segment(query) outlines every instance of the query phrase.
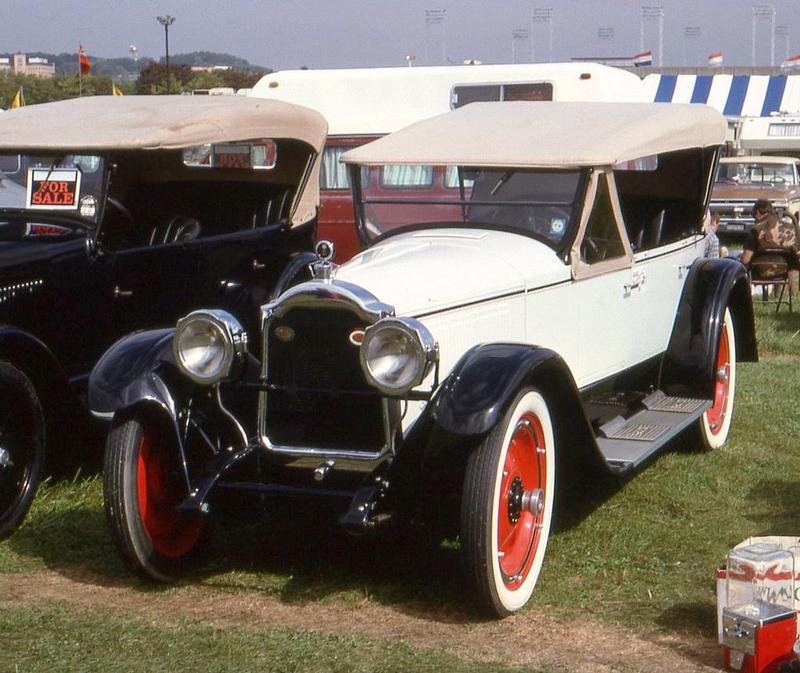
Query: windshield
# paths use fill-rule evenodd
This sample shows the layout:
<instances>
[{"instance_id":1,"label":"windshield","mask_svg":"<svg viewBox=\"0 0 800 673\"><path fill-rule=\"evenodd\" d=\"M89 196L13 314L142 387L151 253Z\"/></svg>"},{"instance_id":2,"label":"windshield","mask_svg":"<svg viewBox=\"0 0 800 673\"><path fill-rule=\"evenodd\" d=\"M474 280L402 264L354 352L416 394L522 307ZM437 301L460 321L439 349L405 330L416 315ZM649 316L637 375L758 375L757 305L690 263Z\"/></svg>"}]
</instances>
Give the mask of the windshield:
<instances>
[{"instance_id":1,"label":"windshield","mask_svg":"<svg viewBox=\"0 0 800 673\"><path fill-rule=\"evenodd\" d=\"M536 238L559 250L567 239L580 196L581 170L538 170L469 168L453 166L385 165L352 169L351 178L357 182L356 190L358 226L369 241L410 228L441 227L482 227L509 230Z\"/></svg>"},{"instance_id":2,"label":"windshield","mask_svg":"<svg viewBox=\"0 0 800 673\"><path fill-rule=\"evenodd\" d=\"M720 163L717 172L716 182L721 183L748 185L772 185L776 186L789 185L796 185L796 180L792 164L744 162Z\"/></svg>"},{"instance_id":3,"label":"windshield","mask_svg":"<svg viewBox=\"0 0 800 673\"><path fill-rule=\"evenodd\" d=\"M13 231L25 236L45 235L50 236L73 232L73 223L83 227L96 225L104 180L104 159L94 155L48 155L0 154L0 235L6 239ZM36 219L41 220L41 226L34 226L30 223Z\"/></svg>"}]
</instances>

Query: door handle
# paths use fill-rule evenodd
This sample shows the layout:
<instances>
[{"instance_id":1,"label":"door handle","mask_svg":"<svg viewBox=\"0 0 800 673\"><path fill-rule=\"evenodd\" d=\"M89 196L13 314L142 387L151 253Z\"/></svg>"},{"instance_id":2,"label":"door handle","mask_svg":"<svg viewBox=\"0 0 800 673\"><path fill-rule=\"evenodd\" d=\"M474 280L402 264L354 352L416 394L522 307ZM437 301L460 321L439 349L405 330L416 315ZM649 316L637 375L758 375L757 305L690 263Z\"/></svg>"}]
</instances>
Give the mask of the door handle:
<instances>
[{"instance_id":1,"label":"door handle","mask_svg":"<svg viewBox=\"0 0 800 673\"><path fill-rule=\"evenodd\" d=\"M623 285L625 296L629 296L634 289L640 289L645 284L646 276L644 271L638 271L633 273L631 281Z\"/></svg>"},{"instance_id":2,"label":"door handle","mask_svg":"<svg viewBox=\"0 0 800 673\"><path fill-rule=\"evenodd\" d=\"M129 297L133 295L133 290L126 290L122 289L118 286L115 286L113 290L114 297L117 298L125 297Z\"/></svg>"}]
</instances>

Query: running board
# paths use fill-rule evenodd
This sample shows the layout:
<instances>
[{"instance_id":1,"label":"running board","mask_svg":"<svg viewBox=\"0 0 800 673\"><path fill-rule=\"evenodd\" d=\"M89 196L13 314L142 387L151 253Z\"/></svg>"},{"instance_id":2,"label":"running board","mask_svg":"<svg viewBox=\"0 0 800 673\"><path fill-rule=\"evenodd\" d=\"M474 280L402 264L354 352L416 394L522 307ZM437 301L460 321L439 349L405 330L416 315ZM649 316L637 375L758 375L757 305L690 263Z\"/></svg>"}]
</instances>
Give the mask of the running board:
<instances>
[{"instance_id":1,"label":"running board","mask_svg":"<svg viewBox=\"0 0 800 673\"><path fill-rule=\"evenodd\" d=\"M695 423L712 404L710 400L666 396L662 391L656 391L640 401L644 408L627 417L620 415L615 417L600 427L597 442L599 448L612 470L619 473L624 473L636 468L677 435Z\"/></svg>"}]
</instances>

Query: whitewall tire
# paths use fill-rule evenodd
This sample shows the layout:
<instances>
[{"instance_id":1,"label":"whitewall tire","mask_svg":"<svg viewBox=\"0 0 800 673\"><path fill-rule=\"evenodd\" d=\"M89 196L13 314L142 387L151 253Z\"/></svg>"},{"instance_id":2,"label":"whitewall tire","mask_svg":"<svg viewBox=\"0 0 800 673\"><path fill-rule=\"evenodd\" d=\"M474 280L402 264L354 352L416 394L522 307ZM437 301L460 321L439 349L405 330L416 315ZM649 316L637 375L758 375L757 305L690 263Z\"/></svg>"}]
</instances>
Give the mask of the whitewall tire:
<instances>
[{"instance_id":1,"label":"whitewall tire","mask_svg":"<svg viewBox=\"0 0 800 673\"><path fill-rule=\"evenodd\" d=\"M503 419L475 449L468 460L462 494L461 517L461 553L466 573L474 588L480 607L492 616L505 616L523 607L531 597L542 567L552 520L555 485L555 450L553 426L546 400L537 390L526 388L519 393Z\"/></svg>"},{"instance_id":2,"label":"whitewall tire","mask_svg":"<svg viewBox=\"0 0 800 673\"><path fill-rule=\"evenodd\" d=\"M736 347L733 321L730 311L726 308L723 323L718 340L715 368L716 379L712 406L704 413L699 422L699 427L702 443L706 449L714 449L723 445L727 438L729 431L733 413L736 379Z\"/></svg>"}]
</instances>

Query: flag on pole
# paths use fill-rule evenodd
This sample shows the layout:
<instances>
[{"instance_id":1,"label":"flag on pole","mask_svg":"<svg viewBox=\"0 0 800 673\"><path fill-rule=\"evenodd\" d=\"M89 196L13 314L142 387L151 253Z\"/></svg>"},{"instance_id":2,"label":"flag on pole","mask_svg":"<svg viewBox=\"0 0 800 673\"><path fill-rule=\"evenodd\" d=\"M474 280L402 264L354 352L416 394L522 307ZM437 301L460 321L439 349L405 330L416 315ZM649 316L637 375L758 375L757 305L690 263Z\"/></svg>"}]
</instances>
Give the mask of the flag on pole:
<instances>
[{"instance_id":1,"label":"flag on pole","mask_svg":"<svg viewBox=\"0 0 800 673\"><path fill-rule=\"evenodd\" d=\"M709 54L708 59L708 65L712 67L718 67L722 66L723 62L723 55L721 51L714 51Z\"/></svg>"},{"instance_id":2,"label":"flag on pole","mask_svg":"<svg viewBox=\"0 0 800 673\"><path fill-rule=\"evenodd\" d=\"M115 96L123 96L123 91L112 82L112 95Z\"/></svg>"},{"instance_id":3,"label":"flag on pole","mask_svg":"<svg viewBox=\"0 0 800 673\"><path fill-rule=\"evenodd\" d=\"M11 108L19 108L25 106L25 101L22 87L20 87L13 100L11 104Z\"/></svg>"},{"instance_id":4,"label":"flag on pole","mask_svg":"<svg viewBox=\"0 0 800 673\"><path fill-rule=\"evenodd\" d=\"M80 74L83 76L88 75L91 69L91 65L82 45L79 42L79 54L78 52L79 68Z\"/></svg>"},{"instance_id":5,"label":"flag on pole","mask_svg":"<svg viewBox=\"0 0 800 673\"><path fill-rule=\"evenodd\" d=\"M652 66L652 53L651 49L646 51L642 52L635 55L632 60L635 67L648 66Z\"/></svg>"},{"instance_id":6,"label":"flag on pole","mask_svg":"<svg viewBox=\"0 0 800 673\"><path fill-rule=\"evenodd\" d=\"M784 71L794 72L795 71L800 70L800 55L796 55L788 58L781 63L781 69Z\"/></svg>"}]
</instances>

